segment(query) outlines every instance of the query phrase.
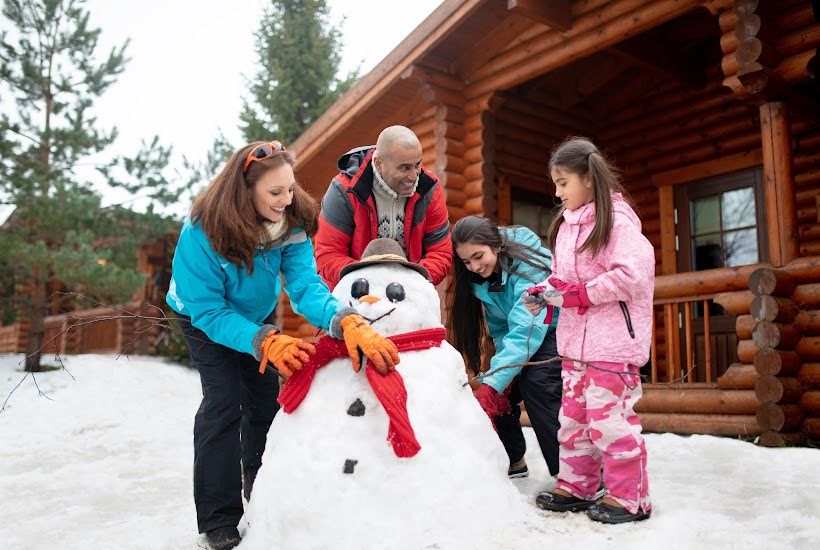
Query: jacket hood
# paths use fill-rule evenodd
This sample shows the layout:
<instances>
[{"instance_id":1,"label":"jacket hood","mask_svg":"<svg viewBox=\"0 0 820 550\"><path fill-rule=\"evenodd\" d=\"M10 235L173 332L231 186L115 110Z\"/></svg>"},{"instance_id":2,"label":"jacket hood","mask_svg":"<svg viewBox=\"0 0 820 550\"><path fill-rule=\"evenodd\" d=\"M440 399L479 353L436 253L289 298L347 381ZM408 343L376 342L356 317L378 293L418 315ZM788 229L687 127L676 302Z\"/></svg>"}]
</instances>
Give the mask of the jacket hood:
<instances>
[{"instance_id":1,"label":"jacket hood","mask_svg":"<svg viewBox=\"0 0 820 550\"><path fill-rule=\"evenodd\" d=\"M368 145L351 149L340 157L337 162L337 166L340 172L345 173L351 177L356 175L365 157L369 154L371 150L375 149L375 145Z\"/></svg>"},{"instance_id":2,"label":"jacket hood","mask_svg":"<svg viewBox=\"0 0 820 550\"><path fill-rule=\"evenodd\" d=\"M594 223L596 219L596 210L594 201L587 204L573 211L565 210L563 214L565 222L572 224L581 224ZM642 226L639 218L633 209L623 198L621 193L616 192L611 194L613 212L622 214L635 225L639 232Z\"/></svg>"}]
</instances>

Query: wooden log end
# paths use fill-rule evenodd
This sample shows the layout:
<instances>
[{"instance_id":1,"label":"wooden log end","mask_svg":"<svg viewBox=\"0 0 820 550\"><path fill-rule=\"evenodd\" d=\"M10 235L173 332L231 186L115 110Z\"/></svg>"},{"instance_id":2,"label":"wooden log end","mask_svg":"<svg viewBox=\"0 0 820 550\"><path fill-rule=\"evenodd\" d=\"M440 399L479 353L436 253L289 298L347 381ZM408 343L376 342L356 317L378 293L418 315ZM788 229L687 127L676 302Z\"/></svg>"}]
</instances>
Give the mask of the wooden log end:
<instances>
[{"instance_id":1,"label":"wooden log end","mask_svg":"<svg viewBox=\"0 0 820 550\"><path fill-rule=\"evenodd\" d=\"M803 444L805 440L804 434L798 432L790 433L781 433L769 430L763 432L758 439L758 445L765 447L780 447L799 446Z\"/></svg>"},{"instance_id":2,"label":"wooden log end","mask_svg":"<svg viewBox=\"0 0 820 550\"><path fill-rule=\"evenodd\" d=\"M773 295L782 297L791 295L795 288L796 284L793 276L786 271L766 267L756 269L750 276L749 283L750 290L757 296L766 295Z\"/></svg>"},{"instance_id":3,"label":"wooden log end","mask_svg":"<svg viewBox=\"0 0 820 550\"><path fill-rule=\"evenodd\" d=\"M758 409L755 416L759 427L764 430L770 430L780 432L792 432L797 430L803 421L803 416L798 405L782 405L769 402L770 403L762 403Z\"/></svg>"}]
</instances>

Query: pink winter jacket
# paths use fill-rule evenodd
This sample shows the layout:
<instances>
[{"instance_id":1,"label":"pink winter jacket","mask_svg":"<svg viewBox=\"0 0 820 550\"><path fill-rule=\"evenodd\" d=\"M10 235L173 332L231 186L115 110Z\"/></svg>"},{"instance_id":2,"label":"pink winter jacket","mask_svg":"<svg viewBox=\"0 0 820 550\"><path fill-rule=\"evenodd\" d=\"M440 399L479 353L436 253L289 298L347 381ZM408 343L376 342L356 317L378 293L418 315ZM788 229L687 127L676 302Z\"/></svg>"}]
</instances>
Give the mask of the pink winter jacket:
<instances>
[{"instance_id":1,"label":"pink winter jacket","mask_svg":"<svg viewBox=\"0 0 820 550\"><path fill-rule=\"evenodd\" d=\"M620 193L613 193L613 229L608 245L594 256L590 251L576 252L583 244L593 229L596 220L594 201L573 211L564 210L564 220L557 235L553 264L553 275L565 282L585 285L591 305L584 315L580 315L577 308L561 308L557 329L557 344L559 353L564 357L589 362L601 361L633 364L642 367L648 360L651 341L651 323L653 304L655 259L653 246L641 232L641 224L637 215L623 199Z\"/></svg>"}]
</instances>

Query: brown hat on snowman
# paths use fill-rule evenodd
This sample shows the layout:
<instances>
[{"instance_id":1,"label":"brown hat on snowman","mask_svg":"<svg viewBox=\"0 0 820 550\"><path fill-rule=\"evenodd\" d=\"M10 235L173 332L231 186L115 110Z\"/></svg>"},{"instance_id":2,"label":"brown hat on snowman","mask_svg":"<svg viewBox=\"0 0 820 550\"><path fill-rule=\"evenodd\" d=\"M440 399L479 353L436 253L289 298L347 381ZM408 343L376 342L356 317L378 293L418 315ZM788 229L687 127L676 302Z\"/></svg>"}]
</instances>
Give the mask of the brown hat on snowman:
<instances>
[{"instance_id":1,"label":"brown hat on snowman","mask_svg":"<svg viewBox=\"0 0 820 550\"><path fill-rule=\"evenodd\" d=\"M362 268L380 264L397 263L417 272L429 280L429 274L426 268L416 263L409 262L400 246L394 239L388 238L378 238L371 241L366 247L359 261L346 265L340 272L340 278L344 277L349 273Z\"/></svg>"}]
</instances>

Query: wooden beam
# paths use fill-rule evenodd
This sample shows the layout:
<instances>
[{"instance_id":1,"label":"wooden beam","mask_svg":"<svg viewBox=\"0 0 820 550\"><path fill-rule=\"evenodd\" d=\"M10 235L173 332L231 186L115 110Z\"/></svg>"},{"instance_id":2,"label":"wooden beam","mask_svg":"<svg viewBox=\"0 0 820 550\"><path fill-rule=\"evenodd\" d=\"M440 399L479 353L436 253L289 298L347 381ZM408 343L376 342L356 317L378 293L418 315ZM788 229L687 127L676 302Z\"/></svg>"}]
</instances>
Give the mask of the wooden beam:
<instances>
[{"instance_id":1,"label":"wooden beam","mask_svg":"<svg viewBox=\"0 0 820 550\"><path fill-rule=\"evenodd\" d=\"M659 215L661 222L661 252L662 274L673 274L677 272L676 233L674 205L674 194L672 186L664 186L659 191Z\"/></svg>"},{"instance_id":2,"label":"wooden beam","mask_svg":"<svg viewBox=\"0 0 820 550\"><path fill-rule=\"evenodd\" d=\"M469 88L468 97L477 97L491 90L501 90L510 88L535 77L603 50L673 19L694 9L701 3L697 0L654 0L645 4L638 0L634 2L611 3L618 8L628 4L633 10L602 23L600 18L606 9L595 15L584 25L574 24L572 29L564 34L555 32L544 34L544 39L514 52L495 57L483 73L487 76L473 76ZM500 71L491 72L500 63Z\"/></svg>"},{"instance_id":3,"label":"wooden beam","mask_svg":"<svg viewBox=\"0 0 820 550\"><path fill-rule=\"evenodd\" d=\"M764 162L760 148L732 155L728 155L721 158L694 164L664 172L659 172L651 175L650 178L653 184L660 187L670 186L697 180L760 165Z\"/></svg>"},{"instance_id":4,"label":"wooden beam","mask_svg":"<svg viewBox=\"0 0 820 550\"><path fill-rule=\"evenodd\" d=\"M770 261L777 267L784 265L799 256L793 167L790 121L786 104L779 102L763 104L760 109L764 183Z\"/></svg>"},{"instance_id":5,"label":"wooden beam","mask_svg":"<svg viewBox=\"0 0 820 550\"><path fill-rule=\"evenodd\" d=\"M454 63L455 72L460 75L471 74L495 56L502 50L510 47L513 42L527 32L535 32L534 27L540 32L547 31L541 24L536 24L530 18L510 12L508 16L498 23L492 32L478 39L463 58Z\"/></svg>"},{"instance_id":6,"label":"wooden beam","mask_svg":"<svg viewBox=\"0 0 820 550\"><path fill-rule=\"evenodd\" d=\"M538 0L507 0L507 8L510 12L522 15L558 31L564 32L569 30L572 25L572 17L569 0L552 0L548 1Z\"/></svg>"}]
</instances>

